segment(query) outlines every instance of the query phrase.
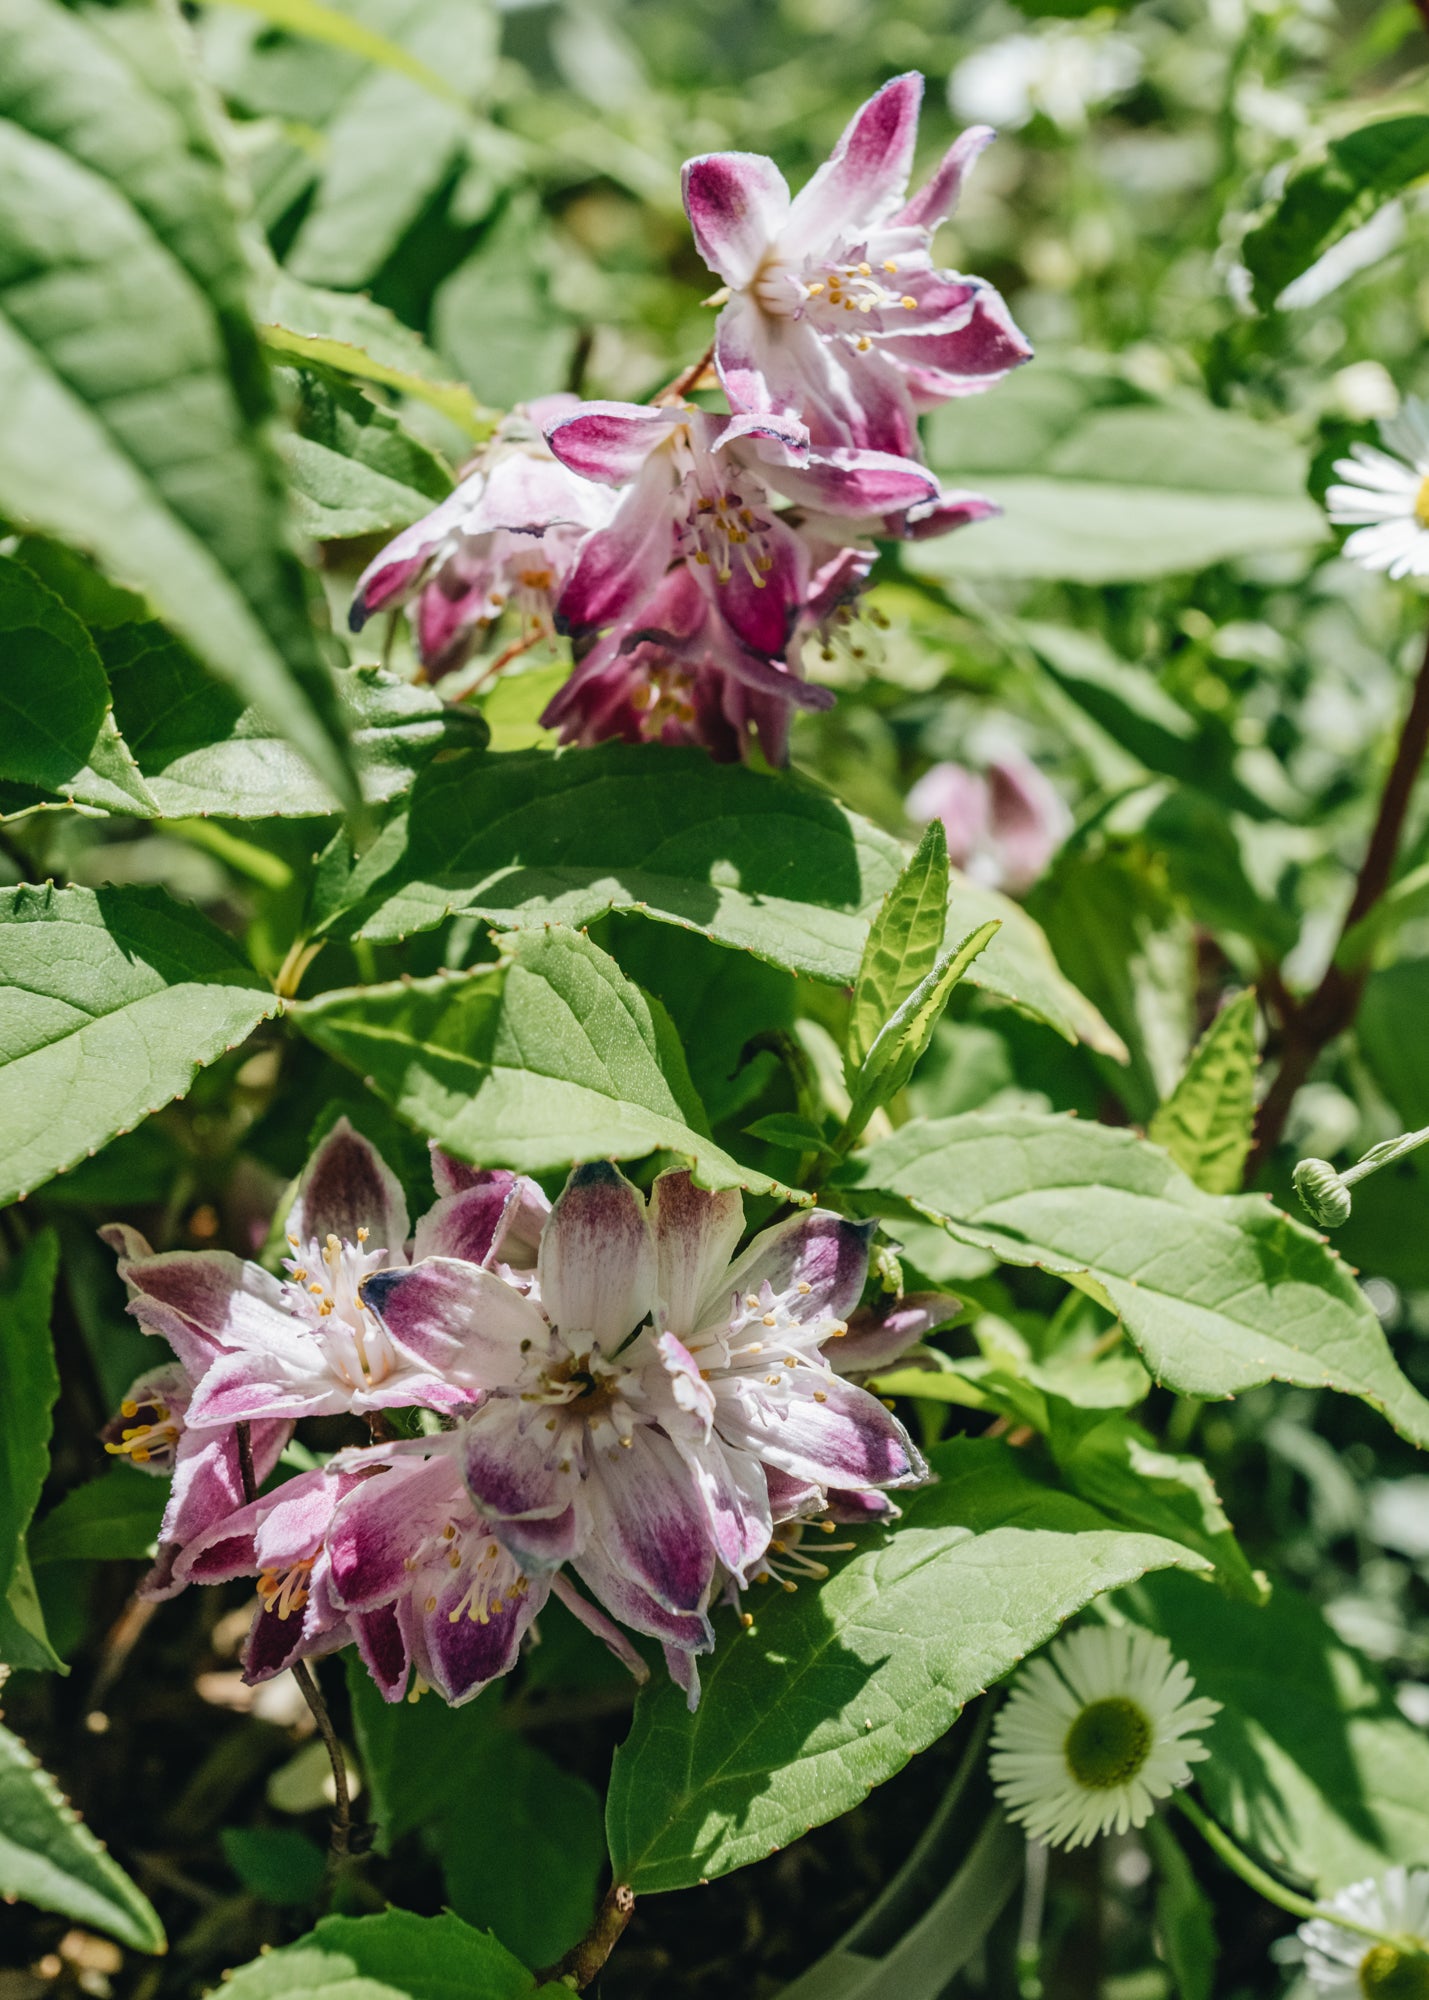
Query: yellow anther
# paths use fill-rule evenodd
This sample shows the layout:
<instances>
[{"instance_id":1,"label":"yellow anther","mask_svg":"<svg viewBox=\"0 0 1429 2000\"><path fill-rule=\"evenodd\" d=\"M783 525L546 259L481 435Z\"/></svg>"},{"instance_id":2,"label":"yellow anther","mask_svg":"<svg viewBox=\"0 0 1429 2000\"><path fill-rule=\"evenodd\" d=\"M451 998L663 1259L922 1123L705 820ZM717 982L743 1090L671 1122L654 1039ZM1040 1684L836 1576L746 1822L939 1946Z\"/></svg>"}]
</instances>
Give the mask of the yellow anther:
<instances>
[{"instance_id":1,"label":"yellow anther","mask_svg":"<svg viewBox=\"0 0 1429 2000\"><path fill-rule=\"evenodd\" d=\"M868 262L864 261L859 264L857 268L858 274L865 278L871 276L872 268Z\"/></svg>"},{"instance_id":2,"label":"yellow anther","mask_svg":"<svg viewBox=\"0 0 1429 2000\"><path fill-rule=\"evenodd\" d=\"M807 287L808 295L812 297L818 297L824 292L825 288L823 281L815 281Z\"/></svg>"},{"instance_id":3,"label":"yellow anther","mask_svg":"<svg viewBox=\"0 0 1429 2000\"><path fill-rule=\"evenodd\" d=\"M796 1289L801 1296L806 1296L810 1294L812 1287L808 1281L798 1281Z\"/></svg>"},{"instance_id":4,"label":"yellow anther","mask_svg":"<svg viewBox=\"0 0 1429 2000\"><path fill-rule=\"evenodd\" d=\"M816 1403L823 1404L828 1400L826 1392L816 1391L813 1394L813 1399Z\"/></svg>"},{"instance_id":5,"label":"yellow anther","mask_svg":"<svg viewBox=\"0 0 1429 2000\"><path fill-rule=\"evenodd\" d=\"M137 1415L139 1406L133 1399L127 1399L120 1404L121 1414L127 1418L132 1418Z\"/></svg>"},{"instance_id":6,"label":"yellow anther","mask_svg":"<svg viewBox=\"0 0 1429 2000\"><path fill-rule=\"evenodd\" d=\"M911 311L916 309L918 302L916 298L910 295L904 295L899 302L905 310Z\"/></svg>"},{"instance_id":7,"label":"yellow anther","mask_svg":"<svg viewBox=\"0 0 1429 2000\"><path fill-rule=\"evenodd\" d=\"M855 344L858 352L867 352L871 350L872 342L868 336L860 336Z\"/></svg>"},{"instance_id":8,"label":"yellow anther","mask_svg":"<svg viewBox=\"0 0 1429 2000\"><path fill-rule=\"evenodd\" d=\"M898 267L896 260L888 259L884 261L882 268L885 272L891 275L897 273Z\"/></svg>"},{"instance_id":9,"label":"yellow anther","mask_svg":"<svg viewBox=\"0 0 1429 2000\"><path fill-rule=\"evenodd\" d=\"M762 1323L767 1327L774 1327L777 1323L777 1314L770 1312L762 1316Z\"/></svg>"},{"instance_id":10,"label":"yellow anther","mask_svg":"<svg viewBox=\"0 0 1429 2000\"><path fill-rule=\"evenodd\" d=\"M324 1288L320 1282L314 1281L308 1285L309 1292L319 1296L323 1294Z\"/></svg>"},{"instance_id":11,"label":"yellow anther","mask_svg":"<svg viewBox=\"0 0 1429 2000\"><path fill-rule=\"evenodd\" d=\"M425 1612L429 1614L433 1613L437 1608L437 1598L433 1595L426 1597L424 1608Z\"/></svg>"},{"instance_id":12,"label":"yellow anther","mask_svg":"<svg viewBox=\"0 0 1429 2000\"><path fill-rule=\"evenodd\" d=\"M299 1247L299 1239L296 1235L289 1233L286 1238L289 1245L295 1249Z\"/></svg>"},{"instance_id":13,"label":"yellow anther","mask_svg":"<svg viewBox=\"0 0 1429 2000\"><path fill-rule=\"evenodd\" d=\"M449 1541L454 1539L457 1531L453 1523L447 1523L442 1530L442 1535L444 1539Z\"/></svg>"},{"instance_id":14,"label":"yellow anther","mask_svg":"<svg viewBox=\"0 0 1429 2000\"><path fill-rule=\"evenodd\" d=\"M144 1464L149 1462L151 1454L147 1449L136 1445L131 1448L130 1455L135 1463Z\"/></svg>"},{"instance_id":15,"label":"yellow anther","mask_svg":"<svg viewBox=\"0 0 1429 2000\"><path fill-rule=\"evenodd\" d=\"M368 1240L370 1232L367 1227L359 1227L357 1231L357 1239L359 1244L365 1243Z\"/></svg>"}]
</instances>

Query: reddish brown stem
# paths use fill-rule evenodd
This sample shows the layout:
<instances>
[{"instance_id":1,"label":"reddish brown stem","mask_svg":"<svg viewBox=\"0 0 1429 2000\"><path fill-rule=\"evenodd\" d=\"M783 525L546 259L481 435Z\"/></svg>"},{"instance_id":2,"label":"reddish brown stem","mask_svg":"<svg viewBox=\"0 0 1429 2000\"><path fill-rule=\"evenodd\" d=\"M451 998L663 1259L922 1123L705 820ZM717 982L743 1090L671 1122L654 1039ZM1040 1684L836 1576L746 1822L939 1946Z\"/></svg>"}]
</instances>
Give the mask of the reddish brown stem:
<instances>
[{"instance_id":1,"label":"reddish brown stem","mask_svg":"<svg viewBox=\"0 0 1429 2000\"><path fill-rule=\"evenodd\" d=\"M557 1964L538 1976L544 1982L566 1981L582 1992L602 1969L631 1918L635 1905L635 1893L626 1885L616 1883L607 1893L588 1932Z\"/></svg>"},{"instance_id":2,"label":"reddish brown stem","mask_svg":"<svg viewBox=\"0 0 1429 2000\"><path fill-rule=\"evenodd\" d=\"M712 341L704 354L694 363L682 371L650 400L653 406L660 407L681 402L689 391L695 387L713 362L716 346Z\"/></svg>"},{"instance_id":3,"label":"reddish brown stem","mask_svg":"<svg viewBox=\"0 0 1429 2000\"><path fill-rule=\"evenodd\" d=\"M1324 1049L1353 1023L1369 971L1365 963L1347 968L1339 963L1340 948L1353 928L1374 908L1390 884L1414 788L1429 746L1429 647L1427 643L1366 852L1330 964L1314 992L1286 1016L1280 1067L1258 1115L1255 1144L1247 1164L1246 1179L1249 1185L1279 1143L1293 1100ZM1421 0L1422 9L1429 9L1429 0Z\"/></svg>"}]
</instances>

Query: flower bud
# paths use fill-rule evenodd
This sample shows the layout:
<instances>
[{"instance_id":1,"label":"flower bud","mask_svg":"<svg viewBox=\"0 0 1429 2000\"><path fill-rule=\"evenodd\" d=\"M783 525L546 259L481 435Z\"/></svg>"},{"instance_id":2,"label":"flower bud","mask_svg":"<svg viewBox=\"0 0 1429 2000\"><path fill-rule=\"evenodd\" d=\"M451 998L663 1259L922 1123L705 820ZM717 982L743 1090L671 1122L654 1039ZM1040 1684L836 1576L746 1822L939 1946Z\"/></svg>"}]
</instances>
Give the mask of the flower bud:
<instances>
[{"instance_id":1,"label":"flower bud","mask_svg":"<svg viewBox=\"0 0 1429 2000\"><path fill-rule=\"evenodd\" d=\"M1352 1200L1350 1191L1336 1170L1325 1160L1310 1158L1298 1162L1293 1175L1293 1184L1303 1206L1314 1220L1324 1228L1335 1228L1347 1220L1351 1212Z\"/></svg>"}]
</instances>

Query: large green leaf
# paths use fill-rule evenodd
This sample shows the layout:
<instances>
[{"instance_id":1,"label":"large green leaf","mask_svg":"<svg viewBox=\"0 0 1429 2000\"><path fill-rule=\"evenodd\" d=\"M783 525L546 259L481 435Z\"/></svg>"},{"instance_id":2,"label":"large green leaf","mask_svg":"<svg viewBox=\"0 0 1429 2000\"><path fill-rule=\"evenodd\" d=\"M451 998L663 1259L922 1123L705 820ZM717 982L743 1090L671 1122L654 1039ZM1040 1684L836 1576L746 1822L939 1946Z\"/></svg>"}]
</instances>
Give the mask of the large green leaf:
<instances>
[{"instance_id":1,"label":"large green leaf","mask_svg":"<svg viewBox=\"0 0 1429 2000\"><path fill-rule=\"evenodd\" d=\"M1386 201L1429 174L1429 115L1417 113L1380 119L1330 142L1322 156L1292 174L1273 210L1244 237L1240 254L1253 277L1253 298L1264 310L1274 305L1281 293L1339 240L1364 222Z\"/></svg>"},{"instance_id":2,"label":"large green leaf","mask_svg":"<svg viewBox=\"0 0 1429 2000\"><path fill-rule=\"evenodd\" d=\"M333 794L254 708L245 708L227 689L196 676L192 656L159 625L140 622L98 635L119 722L160 813L167 818L217 815L238 818L323 816L337 809ZM374 667L340 671L337 685L364 796L375 803L393 798L409 787L415 774L437 751L481 743L486 726L478 714L445 705L436 694Z\"/></svg>"},{"instance_id":3,"label":"large green leaf","mask_svg":"<svg viewBox=\"0 0 1429 2000\"><path fill-rule=\"evenodd\" d=\"M63 1799L53 1781L9 1730L0 1726L0 1896L20 1899L110 1934L140 1952L157 1953L166 1950L164 1930L153 1907Z\"/></svg>"},{"instance_id":4,"label":"large green leaf","mask_svg":"<svg viewBox=\"0 0 1429 2000\"><path fill-rule=\"evenodd\" d=\"M382 1914L357 1918L325 1916L308 1936L239 1968L224 1985L233 2000L311 2000L311 1996L330 1993L332 2000L525 2000L536 1991L536 1980L491 1934L477 1931L449 1912L428 1918L391 1908ZM550 1985L540 1991L554 1997L570 1990Z\"/></svg>"},{"instance_id":5,"label":"large green leaf","mask_svg":"<svg viewBox=\"0 0 1429 2000\"><path fill-rule=\"evenodd\" d=\"M103 667L88 632L70 610L22 562L0 556L0 779L36 788L79 803L117 812L153 816L159 810L117 728Z\"/></svg>"},{"instance_id":6,"label":"large green leaf","mask_svg":"<svg viewBox=\"0 0 1429 2000\"><path fill-rule=\"evenodd\" d=\"M1150 1122L1148 1133L1206 1193L1227 1194L1238 1191L1253 1132L1257 1059L1255 1034L1256 996L1249 988L1226 1005L1197 1045L1182 1077Z\"/></svg>"},{"instance_id":7,"label":"large green leaf","mask_svg":"<svg viewBox=\"0 0 1429 2000\"><path fill-rule=\"evenodd\" d=\"M502 963L459 974L330 992L290 1010L299 1029L320 1047L358 1072L401 1115L465 1161L537 1172L600 1157L638 1157L662 1147L691 1157L703 1184L765 1192L779 1185L740 1166L711 1141L669 1018L622 974L616 962L580 933L549 926L509 938Z\"/></svg>"},{"instance_id":8,"label":"large green leaf","mask_svg":"<svg viewBox=\"0 0 1429 2000\"><path fill-rule=\"evenodd\" d=\"M452 479L439 457L406 430L396 415L333 371L313 367L285 372L293 401L294 431L281 440L301 529L317 540L334 540L395 531L420 518L451 491Z\"/></svg>"},{"instance_id":9,"label":"large green leaf","mask_svg":"<svg viewBox=\"0 0 1429 2000\"><path fill-rule=\"evenodd\" d=\"M1335 1389L1364 1398L1414 1442L1429 1445L1429 1404L1397 1368L1378 1321L1345 1265L1321 1238L1259 1197L1205 1195L1160 1149L1129 1132L1070 1118L1013 1112L911 1123L869 1149L845 1171L875 1209L874 1189L892 1192L963 1240L988 1248L1009 1264L1043 1267L1066 1275L1118 1313L1156 1378L1186 1394L1220 1398L1271 1379Z\"/></svg>"},{"instance_id":10,"label":"large green leaf","mask_svg":"<svg viewBox=\"0 0 1429 2000\"><path fill-rule=\"evenodd\" d=\"M263 710L338 792L352 789L328 674L320 656L305 577L287 543L282 469L268 434L273 399L247 303L249 273L226 171L191 76L178 18L154 0L128 0L93 17L49 0L13 0L0 17L0 168L10 193L0 237L0 398L9 414L0 451L0 506L14 519L88 548L117 579L141 586L204 662Z\"/></svg>"},{"instance_id":11,"label":"large green leaf","mask_svg":"<svg viewBox=\"0 0 1429 2000\"><path fill-rule=\"evenodd\" d=\"M817 1587L757 1599L752 1631L721 1630L717 1652L700 1666L705 1693L693 1717L677 1689L656 1683L641 1692L630 1737L615 1756L606 1820L615 1875L641 1893L682 1888L753 1862L851 1807L950 1727L964 1704L997 1680L1094 1596L1154 1567L1206 1565L1177 1543L1116 1528L1092 1506L1039 1482L1021 1456L1001 1443L959 1439L932 1454L939 1483L906 1498L904 1519L890 1534L873 1537Z\"/></svg>"},{"instance_id":12,"label":"large green leaf","mask_svg":"<svg viewBox=\"0 0 1429 2000\"><path fill-rule=\"evenodd\" d=\"M23 1195L187 1090L197 1069L244 1040L256 1025L278 1011L279 1001L229 940L200 914L146 888L58 889L49 885L0 891L0 1204Z\"/></svg>"},{"instance_id":13,"label":"large green leaf","mask_svg":"<svg viewBox=\"0 0 1429 2000\"><path fill-rule=\"evenodd\" d=\"M1305 455L1279 430L1186 396L1174 403L1151 402L1108 373L1079 373L1039 364L1000 386L995 397L949 403L928 421L929 462L951 480L987 493L1004 508L1004 517L942 539L909 545L902 554L907 567L931 578L1026 576L1099 583L1189 572L1249 554L1314 546L1326 533L1323 517L1305 495Z\"/></svg>"},{"instance_id":14,"label":"large green leaf","mask_svg":"<svg viewBox=\"0 0 1429 2000\"><path fill-rule=\"evenodd\" d=\"M0 1428L0 1599L8 1592L30 1522L48 1473L51 1411L61 1389L50 1333L51 1306L58 1267L59 1242L53 1230L44 1230L29 1243L22 1254L0 1270L0 1406L7 1414Z\"/></svg>"},{"instance_id":15,"label":"large green leaf","mask_svg":"<svg viewBox=\"0 0 1429 2000\"><path fill-rule=\"evenodd\" d=\"M1128 1607L1139 1621L1162 1633L1191 1670L1199 1692L1225 1704L1208 1737L1211 1758L1196 1771L1209 1810L1252 1850L1327 1894L1396 1863L1419 1866L1429 1852L1429 1740L1402 1715L1374 1667L1335 1634L1319 1610L1281 1583L1262 1608L1168 1578L1149 1579L1128 1594Z\"/></svg>"},{"instance_id":16,"label":"large green leaf","mask_svg":"<svg viewBox=\"0 0 1429 2000\"><path fill-rule=\"evenodd\" d=\"M168 1481L120 1463L104 1474L73 1489L30 1532L29 1552L36 1567L56 1562L102 1560L140 1560L152 1553L169 1493Z\"/></svg>"},{"instance_id":17,"label":"large green leaf","mask_svg":"<svg viewBox=\"0 0 1429 2000\"><path fill-rule=\"evenodd\" d=\"M538 750L453 760L431 768L355 870L336 927L382 942L432 927L453 913L472 912L499 922L585 924L614 908L683 926L792 970L839 985L855 982L872 917L902 871L906 853L897 841L802 780L714 764L702 752L645 745L612 744L556 755ZM994 917L1003 927L970 973L970 982L1043 1018L1064 1035L1117 1054L1121 1042L1058 971L1040 931L1016 904L961 877L954 877L947 928L956 938Z\"/></svg>"}]
</instances>

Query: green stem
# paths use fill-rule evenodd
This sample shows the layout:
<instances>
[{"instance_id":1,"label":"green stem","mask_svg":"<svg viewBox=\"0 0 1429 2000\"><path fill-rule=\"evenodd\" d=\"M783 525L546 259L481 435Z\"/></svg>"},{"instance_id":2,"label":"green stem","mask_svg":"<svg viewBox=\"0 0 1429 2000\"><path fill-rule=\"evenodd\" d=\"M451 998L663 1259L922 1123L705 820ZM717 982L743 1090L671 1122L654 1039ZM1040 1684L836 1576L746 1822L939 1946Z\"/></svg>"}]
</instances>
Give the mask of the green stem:
<instances>
[{"instance_id":1,"label":"green stem","mask_svg":"<svg viewBox=\"0 0 1429 2000\"><path fill-rule=\"evenodd\" d=\"M1254 1891L1279 1908L1303 1920L1323 1920L1341 1929L1388 1947L1405 1957L1429 1958L1422 1940L1377 1930L1344 1913L1297 1894L1247 1856L1217 1822L1211 1819L1185 1792L1174 1793L1174 1804L1200 1833L1217 1857Z\"/></svg>"}]
</instances>

